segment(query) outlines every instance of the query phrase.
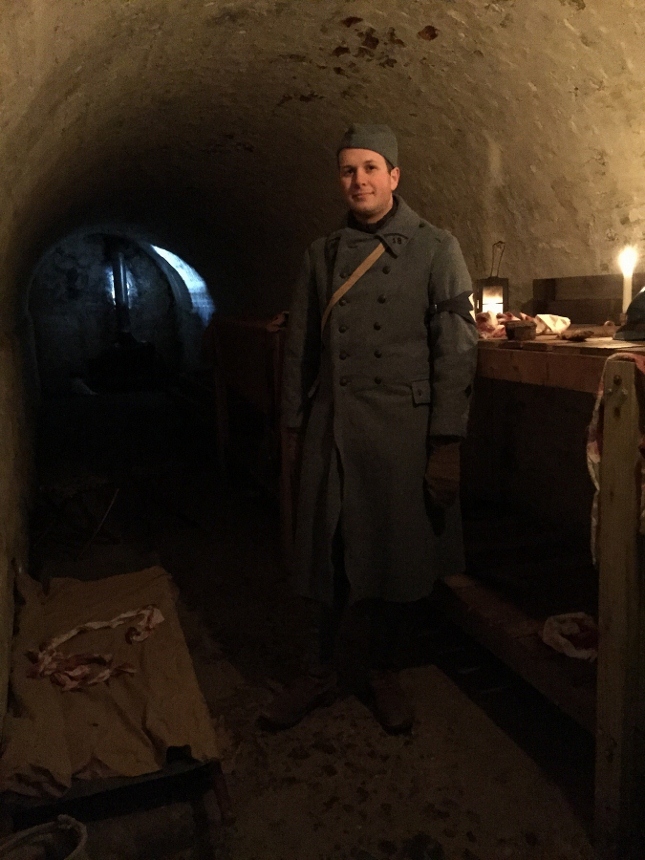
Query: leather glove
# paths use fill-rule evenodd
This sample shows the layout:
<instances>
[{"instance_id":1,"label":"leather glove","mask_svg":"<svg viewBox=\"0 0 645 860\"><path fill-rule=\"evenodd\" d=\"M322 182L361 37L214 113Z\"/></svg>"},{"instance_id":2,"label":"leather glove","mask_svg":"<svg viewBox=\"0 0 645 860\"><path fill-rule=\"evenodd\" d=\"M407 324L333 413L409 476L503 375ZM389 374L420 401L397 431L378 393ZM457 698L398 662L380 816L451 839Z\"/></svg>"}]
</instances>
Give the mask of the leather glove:
<instances>
[{"instance_id":1,"label":"leather glove","mask_svg":"<svg viewBox=\"0 0 645 860\"><path fill-rule=\"evenodd\" d=\"M458 498L460 483L460 441L450 440L431 440L431 445L425 473L425 482L430 501L436 506L444 509L453 505Z\"/></svg>"}]
</instances>

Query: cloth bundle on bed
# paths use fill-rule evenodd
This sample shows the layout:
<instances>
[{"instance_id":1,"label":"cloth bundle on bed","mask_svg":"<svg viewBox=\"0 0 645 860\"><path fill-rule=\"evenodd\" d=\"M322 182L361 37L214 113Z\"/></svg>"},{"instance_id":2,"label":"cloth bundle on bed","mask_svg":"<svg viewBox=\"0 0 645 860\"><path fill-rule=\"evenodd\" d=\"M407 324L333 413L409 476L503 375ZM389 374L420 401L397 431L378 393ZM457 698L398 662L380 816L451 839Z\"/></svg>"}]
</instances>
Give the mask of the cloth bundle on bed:
<instances>
[{"instance_id":1,"label":"cloth bundle on bed","mask_svg":"<svg viewBox=\"0 0 645 860\"><path fill-rule=\"evenodd\" d=\"M194 759L202 762L218 760L219 750L208 709L199 687L175 608L175 588L168 573L159 566L90 583L67 579L52 579L47 596L37 582L23 576L18 583L24 603L18 612L18 631L13 644L9 711L5 721L0 762L0 790L37 797L62 795L75 778L90 779L115 776L134 777L158 771L165 765L167 748L188 746ZM127 611L156 606L163 617L143 641L128 634L128 625L85 630L58 647L65 655L84 654L108 656L116 666L127 665L131 671L109 675L106 681L71 690L52 682L52 677L34 677L34 655L44 643L88 622L107 621Z\"/></svg>"}]
</instances>

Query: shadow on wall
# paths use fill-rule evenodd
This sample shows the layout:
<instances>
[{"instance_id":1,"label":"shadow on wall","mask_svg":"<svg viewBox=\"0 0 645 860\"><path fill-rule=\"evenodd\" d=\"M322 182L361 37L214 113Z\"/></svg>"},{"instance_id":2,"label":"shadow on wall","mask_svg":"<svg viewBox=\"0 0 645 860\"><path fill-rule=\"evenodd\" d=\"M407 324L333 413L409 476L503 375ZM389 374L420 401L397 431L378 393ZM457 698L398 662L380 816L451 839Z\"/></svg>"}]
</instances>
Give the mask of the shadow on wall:
<instances>
[{"instance_id":1,"label":"shadow on wall","mask_svg":"<svg viewBox=\"0 0 645 860\"><path fill-rule=\"evenodd\" d=\"M84 386L101 385L96 374L97 363L123 338L125 329L138 344L147 344L161 366L172 375L197 370L204 330L215 309L206 284L192 268L177 256L128 232L88 227L63 239L46 253L35 270L29 290L29 312L33 326L35 356L40 392L45 396L77 392ZM122 263L121 278L114 268L117 250Z\"/></svg>"}]
</instances>

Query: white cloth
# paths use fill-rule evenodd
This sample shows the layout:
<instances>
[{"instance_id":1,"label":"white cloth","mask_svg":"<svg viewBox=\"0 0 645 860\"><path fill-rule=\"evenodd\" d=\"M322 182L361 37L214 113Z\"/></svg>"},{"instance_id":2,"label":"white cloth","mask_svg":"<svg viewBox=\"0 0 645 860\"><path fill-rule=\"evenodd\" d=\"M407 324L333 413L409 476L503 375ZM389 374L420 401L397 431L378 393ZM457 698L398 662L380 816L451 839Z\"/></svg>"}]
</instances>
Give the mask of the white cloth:
<instances>
[{"instance_id":1,"label":"white cloth","mask_svg":"<svg viewBox=\"0 0 645 860\"><path fill-rule=\"evenodd\" d=\"M536 335L549 334L560 334L570 327L571 321L569 318L552 314L538 314L535 318L537 326Z\"/></svg>"}]
</instances>

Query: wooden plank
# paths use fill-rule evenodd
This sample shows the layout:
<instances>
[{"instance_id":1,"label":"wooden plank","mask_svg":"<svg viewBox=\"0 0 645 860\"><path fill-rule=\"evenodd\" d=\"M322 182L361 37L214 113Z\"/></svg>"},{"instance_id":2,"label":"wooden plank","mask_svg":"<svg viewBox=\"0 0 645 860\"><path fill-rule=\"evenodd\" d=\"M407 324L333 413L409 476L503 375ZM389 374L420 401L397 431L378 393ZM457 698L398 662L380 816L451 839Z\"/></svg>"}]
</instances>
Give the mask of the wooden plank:
<instances>
[{"instance_id":1,"label":"wooden plank","mask_svg":"<svg viewBox=\"0 0 645 860\"><path fill-rule=\"evenodd\" d=\"M639 538L640 579L640 599L638 628L639 632L638 688L635 742L634 747L634 785L631 817L636 823L641 846L645 845L645 816L643 812L645 808L645 598L645 571L643 537Z\"/></svg>"},{"instance_id":2,"label":"wooden plank","mask_svg":"<svg viewBox=\"0 0 645 860\"><path fill-rule=\"evenodd\" d=\"M607 320L612 320L615 324L619 322L622 305L621 298L605 299L556 299L547 304L547 312L568 317L572 323L584 325L586 323L601 325Z\"/></svg>"},{"instance_id":3,"label":"wooden plank","mask_svg":"<svg viewBox=\"0 0 645 860\"><path fill-rule=\"evenodd\" d=\"M477 374L484 378L560 388L596 394L606 358L604 355L582 355L575 353L558 353L524 350L488 349L484 348L479 350Z\"/></svg>"},{"instance_id":4,"label":"wooden plank","mask_svg":"<svg viewBox=\"0 0 645 860\"><path fill-rule=\"evenodd\" d=\"M459 597L468 607L469 611L473 612L489 626L506 628L512 625L518 625L526 620L526 615L513 603L498 596L493 589L487 587L477 580L467 577L470 581L470 587L465 591L462 584L458 586L457 591ZM448 577L445 581L450 587L452 583L452 577Z\"/></svg>"},{"instance_id":5,"label":"wooden plank","mask_svg":"<svg viewBox=\"0 0 645 860\"><path fill-rule=\"evenodd\" d=\"M601 355L607 357L614 353L622 351L645 351L645 346L643 342L633 342L616 340L612 337L597 334L582 342L570 342L551 334L537 336L534 340L526 341L512 341L505 338L483 339L479 340L479 350L508 350L538 352L559 352L563 354L575 352L585 355ZM594 327L597 331L601 331L602 327ZM571 329L587 327L572 327ZM592 330L591 326L587 329Z\"/></svg>"},{"instance_id":6,"label":"wooden plank","mask_svg":"<svg viewBox=\"0 0 645 860\"><path fill-rule=\"evenodd\" d=\"M606 397L600 500L600 559L599 622L600 639L598 669L597 730L595 798L595 822L597 841L601 855L608 858L617 857L636 829L634 817L634 759L639 679L638 675L639 619L642 608L637 541L640 493L639 406L635 385L638 372L634 364L616 357L609 362L604 377Z\"/></svg>"},{"instance_id":7,"label":"wooden plank","mask_svg":"<svg viewBox=\"0 0 645 860\"><path fill-rule=\"evenodd\" d=\"M605 355L600 356L580 354L561 354L549 353L546 357L546 385L548 386L596 394L598 389L606 357Z\"/></svg>"},{"instance_id":8,"label":"wooden plank","mask_svg":"<svg viewBox=\"0 0 645 860\"><path fill-rule=\"evenodd\" d=\"M569 317L573 323L588 324L602 324L607 318L618 322L622 306L622 274L611 274L542 279L536 279L533 283L533 313L553 313ZM645 284L645 273L634 273L633 291L635 295Z\"/></svg>"},{"instance_id":9,"label":"wooden plank","mask_svg":"<svg viewBox=\"0 0 645 860\"><path fill-rule=\"evenodd\" d=\"M542 279L534 279L533 284L533 294L534 300L540 302L543 306L550 307L552 302L560 300L570 300L584 302L617 302L620 307L622 299L622 276L619 272L615 273ZM633 280L633 286L634 294L645 286L645 272L635 272ZM593 321L591 316L581 322L588 323Z\"/></svg>"},{"instance_id":10,"label":"wooden plank","mask_svg":"<svg viewBox=\"0 0 645 860\"><path fill-rule=\"evenodd\" d=\"M533 281L533 303L532 312L535 314L548 312L549 303L555 298L556 292L556 279L537 279Z\"/></svg>"},{"instance_id":11,"label":"wooden plank","mask_svg":"<svg viewBox=\"0 0 645 860\"><path fill-rule=\"evenodd\" d=\"M485 378L540 385L546 385L546 376L544 358L542 354L519 350L479 349L477 371L478 375Z\"/></svg>"},{"instance_id":12,"label":"wooden plank","mask_svg":"<svg viewBox=\"0 0 645 860\"><path fill-rule=\"evenodd\" d=\"M623 281L621 272L617 274L559 278L555 282L555 290L554 299L573 300L617 300L622 301L622 285ZM635 273L638 280L639 275Z\"/></svg>"},{"instance_id":13,"label":"wooden plank","mask_svg":"<svg viewBox=\"0 0 645 860\"><path fill-rule=\"evenodd\" d=\"M477 376L485 378L559 388L595 394L598 389L605 362L611 355L625 351L643 352L643 345L625 342L618 342L606 338L593 340L591 344L570 344L549 339L520 344L512 344L504 340L496 341L479 341Z\"/></svg>"},{"instance_id":14,"label":"wooden plank","mask_svg":"<svg viewBox=\"0 0 645 860\"><path fill-rule=\"evenodd\" d=\"M462 575L438 581L433 592L433 599L447 616L486 647L513 670L593 734L595 727L595 688L593 667L580 661L576 661L557 653L542 643L538 635L543 623L529 617L513 604L500 598L496 593L469 577ZM470 580L471 586L466 586L466 580Z\"/></svg>"},{"instance_id":15,"label":"wooden plank","mask_svg":"<svg viewBox=\"0 0 645 860\"><path fill-rule=\"evenodd\" d=\"M522 348L530 351L534 350L538 351L557 352L561 354L569 353L576 353L587 356L594 355L606 358L615 353L627 350L642 349L642 344L616 340L612 337L601 336L588 338L585 342L575 342L559 339L553 336L543 336L533 341L529 341L522 344Z\"/></svg>"}]
</instances>

